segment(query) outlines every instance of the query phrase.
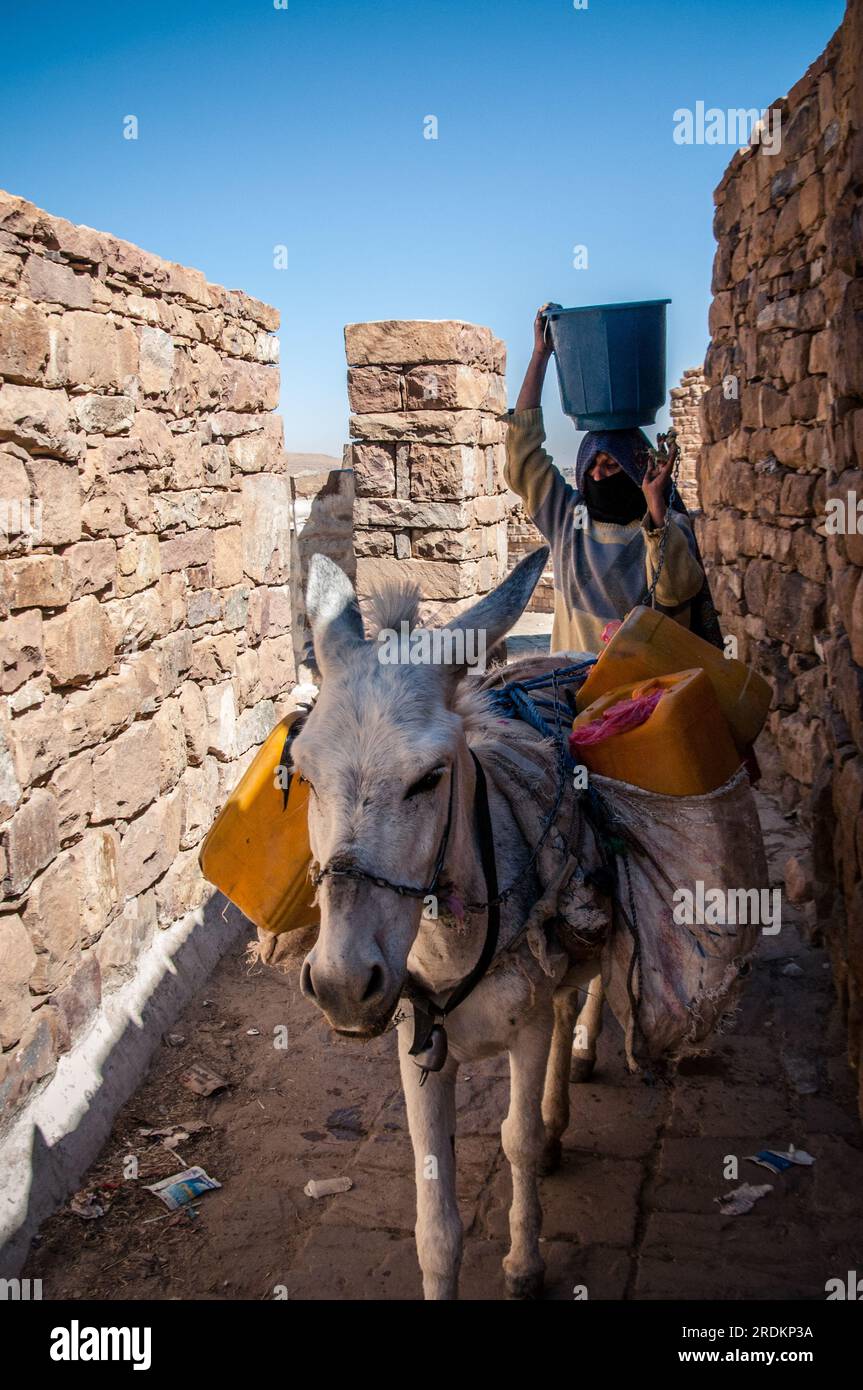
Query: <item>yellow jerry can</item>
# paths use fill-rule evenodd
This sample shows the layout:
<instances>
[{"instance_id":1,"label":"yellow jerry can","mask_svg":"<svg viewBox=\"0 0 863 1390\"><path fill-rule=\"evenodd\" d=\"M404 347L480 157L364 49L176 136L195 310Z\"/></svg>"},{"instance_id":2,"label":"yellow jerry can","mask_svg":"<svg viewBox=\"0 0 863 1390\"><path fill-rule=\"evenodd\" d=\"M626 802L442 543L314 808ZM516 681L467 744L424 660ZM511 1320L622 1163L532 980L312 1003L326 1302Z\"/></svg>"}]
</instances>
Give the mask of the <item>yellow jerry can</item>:
<instances>
[{"instance_id":1,"label":"yellow jerry can","mask_svg":"<svg viewBox=\"0 0 863 1390\"><path fill-rule=\"evenodd\" d=\"M765 721L771 701L771 687L763 677L737 659L725 656L721 650L692 633L674 620L652 608L639 606L633 608L601 654L577 695L577 708L581 711L606 692L652 676L661 676L699 668L707 675L738 750L743 754L753 743Z\"/></svg>"},{"instance_id":2,"label":"yellow jerry can","mask_svg":"<svg viewBox=\"0 0 863 1390\"><path fill-rule=\"evenodd\" d=\"M572 755L591 771L647 790L671 796L698 796L714 790L728 782L742 762L708 677L703 670L687 670L621 686L600 696L573 721ZM644 723L582 747L577 744L578 733L597 723L614 705L648 696L662 690L662 696Z\"/></svg>"},{"instance_id":3,"label":"yellow jerry can","mask_svg":"<svg viewBox=\"0 0 863 1390\"><path fill-rule=\"evenodd\" d=\"M227 896L256 926L276 934L319 923L319 913L313 901L315 891L308 874L311 861L307 815L309 788L295 775L290 778L286 803L284 790L285 772L278 773L287 737L299 714L294 713L281 721L270 734L217 817L202 845L199 860L203 876Z\"/></svg>"}]
</instances>

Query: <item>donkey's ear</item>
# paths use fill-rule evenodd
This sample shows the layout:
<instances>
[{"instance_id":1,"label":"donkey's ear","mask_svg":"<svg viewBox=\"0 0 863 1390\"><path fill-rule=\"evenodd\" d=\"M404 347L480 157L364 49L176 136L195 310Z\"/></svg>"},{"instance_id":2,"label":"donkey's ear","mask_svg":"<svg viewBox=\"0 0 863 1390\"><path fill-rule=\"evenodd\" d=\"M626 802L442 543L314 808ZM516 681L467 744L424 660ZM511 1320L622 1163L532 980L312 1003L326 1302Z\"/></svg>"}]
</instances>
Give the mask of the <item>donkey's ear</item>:
<instances>
[{"instance_id":1,"label":"donkey's ear","mask_svg":"<svg viewBox=\"0 0 863 1390\"><path fill-rule=\"evenodd\" d=\"M323 675L327 669L344 661L350 649L364 640L363 624L354 587L344 571L324 554L316 553L311 557L306 595L306 610L312 632L316 662Z\"/></svg>"},{"instance_id":2,"label":"donkey's ear","mask_svg":"<svg viewBox=\"0 0 863 1390\"><path fill-rule=\"evenodd\" d=\"M543 546L524 557L503 582L487 595L446 625L451 630L472 630L485 633L485 648L488 652L506 633L522 614L545 567L549 556L549 547Z\"/></svg>"}]
</instances>

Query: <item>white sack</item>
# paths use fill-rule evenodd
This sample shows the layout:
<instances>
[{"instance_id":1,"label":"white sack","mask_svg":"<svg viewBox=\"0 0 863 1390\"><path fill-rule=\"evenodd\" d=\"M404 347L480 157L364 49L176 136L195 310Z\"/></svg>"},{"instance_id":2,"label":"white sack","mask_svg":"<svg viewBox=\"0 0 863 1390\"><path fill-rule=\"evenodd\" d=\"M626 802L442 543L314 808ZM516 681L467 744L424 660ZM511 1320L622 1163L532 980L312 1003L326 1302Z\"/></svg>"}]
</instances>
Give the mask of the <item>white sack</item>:
<instances>
[{"instance_id":1,"label":"white sack","mask_svg":"<svg viewBox=\"0 0 863 1390\"><path fill-rule=\"evenodd\" d=\"M617 856L614 924L602 956L603 983L610 1006L624 1030L630 1067L661 1056L677 1056L703 1040L735 1004L739 976L753 952L761 928L753 913L753 898L727 897L729 890L760 890L768 888L769 880L760 825L748 775L742 769L716 792L685 798L662 795L594 774L590 781L625 833L643 849L626 852L637 921L638 950L628 925L629 897L622 858ZM724 889L727 905L718 922L675 922L675 890L687 889L696 897L699 880L704 890ZM748 919L742 923L724 919L742 915ZM635 1019L630 991L637 1004Z\"/></svg>"}]
</instances>

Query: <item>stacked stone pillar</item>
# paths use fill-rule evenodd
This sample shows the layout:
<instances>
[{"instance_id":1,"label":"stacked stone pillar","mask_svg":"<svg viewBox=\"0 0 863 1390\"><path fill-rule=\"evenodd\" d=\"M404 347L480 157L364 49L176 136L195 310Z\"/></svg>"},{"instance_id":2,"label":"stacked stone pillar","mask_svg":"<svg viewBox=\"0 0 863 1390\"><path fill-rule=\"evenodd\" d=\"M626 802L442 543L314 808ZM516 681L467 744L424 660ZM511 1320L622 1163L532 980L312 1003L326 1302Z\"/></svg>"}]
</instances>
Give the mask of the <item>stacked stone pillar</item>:
<instances>
[{"instance_id":1,"label":"stacked stone pillar","mask_svg":"<svg viewBox=\"0 0 863 1390\"><path fill-rule=\"evenodd\" d=\"M697 463L702 441L700 417L700 403L707 386L702 366L684 370L679 385L671 390L670 411L672 424L678 433L678 443L682 453L677 486L684 503L691 512L699 508L697 476Z\"/></svg>"},{"instance_id":2,"label":"stacked stone pillar","mask_svg":"<svg viewBox=\"0 0 863 1390\"><path fill-rule=\"evenodd\" d=\"M347 446L345 463L354 469L356 496L354 515L357 586L361 599L383 582L414 579L439 620L493 588L507 572L507 498L502 480L505 397L505 347L488 329L457 321L383 321L348 325L345 331L352 443Z\"/></svg>"}]
</instances>

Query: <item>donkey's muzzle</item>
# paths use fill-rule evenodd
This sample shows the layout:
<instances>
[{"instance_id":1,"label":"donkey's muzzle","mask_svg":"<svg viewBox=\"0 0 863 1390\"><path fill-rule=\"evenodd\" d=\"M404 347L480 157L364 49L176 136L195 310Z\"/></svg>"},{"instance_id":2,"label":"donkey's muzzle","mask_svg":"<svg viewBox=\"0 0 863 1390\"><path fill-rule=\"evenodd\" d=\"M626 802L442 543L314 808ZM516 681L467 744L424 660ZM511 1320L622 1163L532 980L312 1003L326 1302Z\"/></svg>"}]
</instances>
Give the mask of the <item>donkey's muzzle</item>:
<instances>
[{"instance_id":1,"label":"donkey's muzzle","mask_svg":"<svg viewBox=\"0 0 863 1390\"><path fill-rule=\"evenodd\" d=\"M300 981L302 994L320 1008L334 1029L340 1033L364 1038L376 1036L383 1031L392 1015L398 992L398 984L393 979L382 955L369 960L334 963L319 955L316 947L304 961Z\"/></svg>"}]
</instances>

